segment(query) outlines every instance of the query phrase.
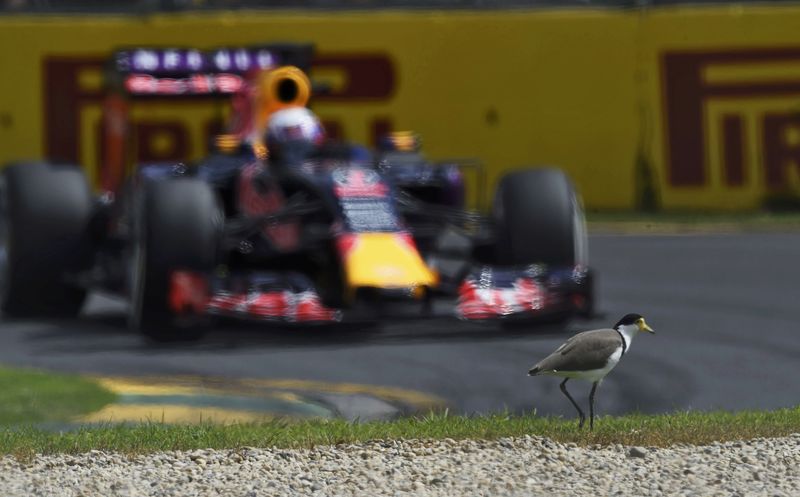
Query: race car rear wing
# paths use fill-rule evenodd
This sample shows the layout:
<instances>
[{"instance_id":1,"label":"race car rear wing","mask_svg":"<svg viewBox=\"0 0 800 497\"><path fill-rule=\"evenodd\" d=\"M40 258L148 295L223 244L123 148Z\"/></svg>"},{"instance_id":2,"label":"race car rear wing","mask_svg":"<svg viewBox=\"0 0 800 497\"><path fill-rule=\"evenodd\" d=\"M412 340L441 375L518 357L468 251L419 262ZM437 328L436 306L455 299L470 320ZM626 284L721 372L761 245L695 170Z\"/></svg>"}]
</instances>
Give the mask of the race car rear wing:
<instances>
[{"instance_id":1,"label":"race car rear wing","mask_svg":"<svg viewBox=\"0 0 800 497\"><path fill-rule=\"evenodd\" d=\"M128 169L134 165L130 117L130 106L134 101L154 99L164 100L193 98L229 100L232 106L242 106L231 114L240 123L233 123L232 128L246 128L250 123L252 110L246 101L248 85L253 83L251 76L284 66L298 67L304 74L310 67L314 53L313 44L273 43L251 46L225 47L203 50L192 48L162 47L130 47L116 50L106 65L106 97L103 104L103 151L100 184L106 191L114 191L120 187Z\"/></svg>"},{"instance_id":2,"label":"race car rear wing","mask_svg":"<svg viewBox=\"0 0 800 497\"><path fill-rule=\"evenodd\" d=\"M305 72L310 66L313 55L313 45L281 43L242 47L226 47L207 50L188 48L141 47L118 50L111 57L107 77L111 89L129 96L158 96L229 95L244 89L245 76L253 72L289 65L298 67Z\"/></svg>"}]
</instances>

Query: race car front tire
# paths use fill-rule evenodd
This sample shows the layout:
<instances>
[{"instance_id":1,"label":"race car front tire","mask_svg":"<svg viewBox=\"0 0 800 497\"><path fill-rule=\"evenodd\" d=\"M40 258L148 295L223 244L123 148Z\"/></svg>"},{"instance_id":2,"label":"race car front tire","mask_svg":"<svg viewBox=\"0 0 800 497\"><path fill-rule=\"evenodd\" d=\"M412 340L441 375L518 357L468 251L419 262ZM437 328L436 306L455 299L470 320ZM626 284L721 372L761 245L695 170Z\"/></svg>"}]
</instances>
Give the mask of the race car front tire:
<instances>
[{"instance_id":1,"label":"race car front tire","mask_svg":"<svg viewBox=\"0 0 800 497\"><path fill-rule=\"evenodd\" d=\"M87 291L69 280L69 274L87 268L91 263L93 250L90 226L93 214L92 194L84 174L77 166L55 165L42 162L9 164L3 171L4 189L3 202L4 260L0 261L0 286L0 306L5 315L19 317L56 317L73 316L80 313Z\"/></svg>"},{"instance_id":2,"label":"race car front tire","mask_svg":"<svg viewBox=\"0 0 800 497\"><path fill-rule=\"evenodd\" d=\"M570 180L562 170L550 167L522 169L506 174L498 184L492 213L495 226L495 263L510 266L520 266L532 264L543 264L551 268L569 268L579 266L588 267L588 243L583 210L578 196ZM582 293L583 300L580 308L574 310L580 315L588 316L594 313L593 277L589 271ZM545 320L557 323L566 321L572 315L571 310L556 313Z\"/></svg>"},{"instance_id":3,"label":"race car front tire","mask_svg":"<svg viewBox=\"0 0 800 497\"><path fill-rule=\"evenodd\" d=\"M223 220L223 213L213 188L204 181L194 178L178 178L157 181L147 181L143 184L138 196L135 233L131 261L129 326L156 341L175 341L196 339L202 335L202 327L182 325L176 322L176 312L168 306L171 276L176 269L210 273L216 265Z\"/></svg>"},{"instance_id":4,"label":"race car front tire","mask_svg":"<svg viewBox=\"0 0 800 497\"><path fill-rule=\"evenodd\" d=\"M583 211L578 197L570 180L561 169L547 167L523 169L511 172L502 177L497 188L492 211L495 227L495 258L499 265L522 265L538 263L556 267L567 267L587 264L587 238Z\"/></svg>"}]
</instances>

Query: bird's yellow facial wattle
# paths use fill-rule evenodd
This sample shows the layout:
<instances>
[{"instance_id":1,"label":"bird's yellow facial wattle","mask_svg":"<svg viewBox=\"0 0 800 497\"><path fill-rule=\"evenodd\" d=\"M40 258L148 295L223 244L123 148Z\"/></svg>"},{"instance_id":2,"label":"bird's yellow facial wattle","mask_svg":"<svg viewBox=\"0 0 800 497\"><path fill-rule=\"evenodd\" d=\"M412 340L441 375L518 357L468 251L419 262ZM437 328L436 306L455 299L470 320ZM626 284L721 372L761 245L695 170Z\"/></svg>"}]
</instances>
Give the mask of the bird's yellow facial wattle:
<instances>
[{"instance_id":1,"label":"bird's yellow facial wattle","mask_svg":"<svg viewBox=\"0 0 800 497\"><path fill-rule=\"evenodd\" d=\"M645 322L644 318L640 318L637 322L638 327L640 332L645 331L655 335L655 331Z\"/></svg>"}]
</instances>

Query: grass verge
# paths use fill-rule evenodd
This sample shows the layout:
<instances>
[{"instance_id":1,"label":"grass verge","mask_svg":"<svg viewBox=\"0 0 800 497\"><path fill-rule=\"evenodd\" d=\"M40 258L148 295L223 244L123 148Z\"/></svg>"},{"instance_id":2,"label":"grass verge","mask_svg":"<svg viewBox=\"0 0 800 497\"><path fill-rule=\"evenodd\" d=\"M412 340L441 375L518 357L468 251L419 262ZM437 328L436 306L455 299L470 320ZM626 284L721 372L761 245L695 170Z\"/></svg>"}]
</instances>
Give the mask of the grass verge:
<instances>
[{"instance_id":1,"label":"grass verge","mask_svg":"<svg viewBox=\"0 0 800 497\"><path fill-rule=\"evenodd\" d=\"M500 414L478 417L450 416L443 412L385 422L355 423L337 420L286 421L278 420L255 424L221 426L208 424L198 425L168 425L153 423L131 426L118 425L79 429L62 433L54 433L31 428L9 429L0 435L0 452L28 458L37 453L81 453L94 449L134 454L171 450L189 450L202 448L235 449L247 446L289 448L305 448L317 445L352 443L378 439L493 439L510 436L533 435L545 436L561 442L574 442L581 445L622 443L631 445L664 446L679 444L704 444L709 442L783 436L800 432L800 407L766 412L690 412L651 416L638 414L618 417L603 417L596 420L594 432L578 431L575 420L531 415L516 416Z\"/></svg>"},{"instance_id":2,"label":"grass verge","mask_svg":"<svg viewBox=\"0 0 800 497\"><path fill-rule=\"evenodd\" d=\"M94 411L115 400L114 394L89 380L76 375L50 373L41 371L0 368L0 425L24 423L64 422L76 416Z\"/></svg>"}]
</instances>

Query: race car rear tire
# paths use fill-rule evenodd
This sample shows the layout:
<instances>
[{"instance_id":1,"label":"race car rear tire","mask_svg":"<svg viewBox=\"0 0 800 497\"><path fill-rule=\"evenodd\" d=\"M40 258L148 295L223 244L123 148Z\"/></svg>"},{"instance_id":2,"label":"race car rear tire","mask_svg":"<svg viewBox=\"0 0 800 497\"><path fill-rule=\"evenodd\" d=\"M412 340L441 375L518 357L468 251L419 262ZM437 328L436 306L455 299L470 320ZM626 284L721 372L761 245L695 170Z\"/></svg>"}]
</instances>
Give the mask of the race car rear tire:
<instances>
[{"instance_id":1,"label":"race car rear tire","mask_svg":"<svg viewBox=\"0 0 800 497\"><path fill-rule=\"evenodd\" d=\"M86 296L86 290L68 280L69 273L85 269L90 265L93 251L90 226L93 214L92 194L83 172L75 166L49 164L42 162L11 164L4 169L3 224L5 249L0 278L0 306L5 315L19 317L61 317L78 315Z\"/></svg>"},{"instance_id":2,"label":"race car rear tire","mask_svg":"<svg viewBox=\"0 0 800 497\"><path fill-rule=\"evenodd\" d=\"M583 212L579 199L571 182L564 172L557 168L543 167L518 170L506 174L498 184L492 212L495 225L495 258L497 263L503 265L523 265L537 263L558 267L566 267L587 264L587 237Z\"/></svg>"},{"instance_id":3,"label":"race car rear tire","mask_svg":"<svg viewBox=\"0 0 800 497\"><path fill-rule=\"evenodd\" d=\"M212 187L204 181L194 178L180 178L145 182L140 192L137 205L136 233L131 262L131 301L129 313L129 326L156 341L176 341L198 339L202 334L202 327L177 323L175 311L169 307L169 296L171 275L176 269L210 273L216 265L223 218L221 207Z\"/></svg>"}]
</instances>

